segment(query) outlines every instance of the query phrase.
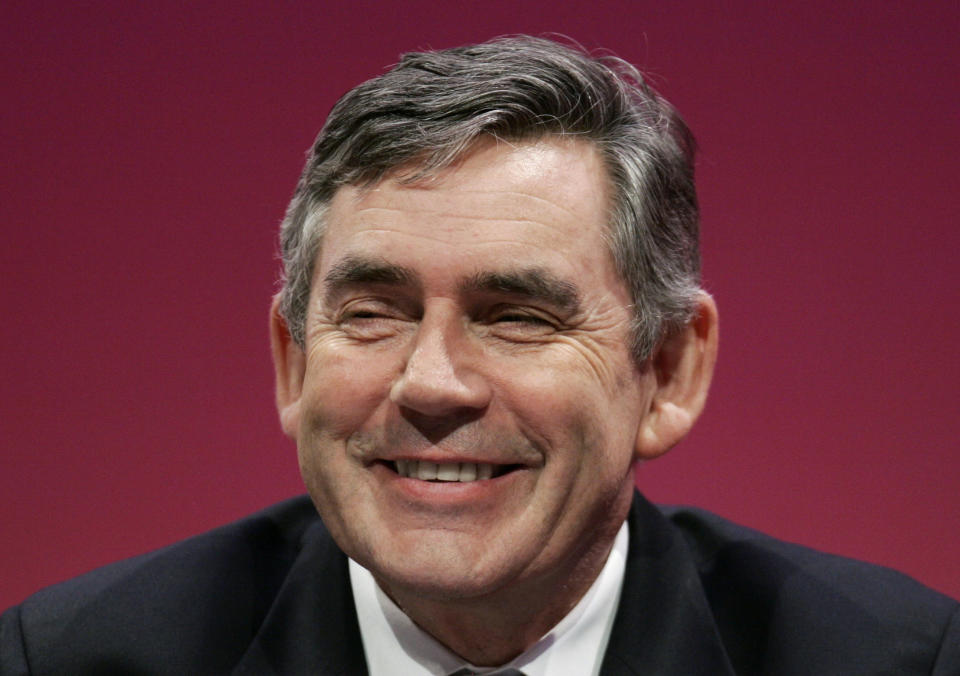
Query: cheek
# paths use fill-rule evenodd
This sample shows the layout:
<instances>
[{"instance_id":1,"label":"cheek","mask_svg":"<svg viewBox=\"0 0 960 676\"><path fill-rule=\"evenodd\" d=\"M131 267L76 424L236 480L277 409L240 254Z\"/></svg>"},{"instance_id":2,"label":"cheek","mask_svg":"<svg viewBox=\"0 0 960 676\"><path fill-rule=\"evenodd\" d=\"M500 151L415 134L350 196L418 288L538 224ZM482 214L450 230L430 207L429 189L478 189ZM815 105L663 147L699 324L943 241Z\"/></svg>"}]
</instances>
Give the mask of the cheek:
<instances>
[{"instance_id":1,"label":"cheek","mask_svg":"<svg viewBox=\"0 0 960 676\"><path fill-rule=\"evenodd\" d=\"M600 372L577 352L565 351L564 358L542 363L534 367L503 369L497 388L506 396L506 407L515 414L525 433L545 449L554 470L543 478L560 486L577 484L587 490L620 482L633 464L636 435L652 388L648 374L640 374L628 359L615 367L604 359L605 368Z\"/></svg>"},{"instance_id":2,"label":"cheek","mask_svg":"<svg viewBox=\"0 0 960 676\"><path fill-rule=\"evenodd\" d=\"M387 400L394 377L391 367L393 360L386 355L370 351L361 355L351 354L357 350L344 349L316 350L309 355L304 384L301 408L301 433L307 435L313 442L332 439L343 440L358 430Z\"/></svg>"},{"instance_id":3,"label":"cheek","mask_svg":"<svg viewBox=\"0 0 960 676\"><path fill-rule=\"evenodd\" d=\"M607 387L594 379L578 377L575 372L556 372L534 369L521 376L517 370L505 375L499 389L505 393L506 406L517 418L526 432L553 455L563 454L564 464L577 465L598 460L605 454L625 445L631 425L635 423L631 404L633 397L628 388L624 388L618 397L610 392Z\"/></svg>"},{"instance_id":4,"label":"cheek","mask_svg":"<svg viewBox=\"0 0 960 676\"><path fill-rule=\"evenodd\" d=\"M573 377L583 388L590 388L591 396L613 400L618 400L625 396L629 396L637 385L641 376L624 346L624 341L616 337L612 340L608 337L598 338L592 336L564 342L559 346L565 354L563 372Z\"/></svg>"},{"instance_id":5,"label":"cheek","mask_svg":"<svg viewBox=\"0 0 960 676\"><path fill-rule=\"evenodd\" d=\"M650 388L649 378L638 370L627 354L603 349L599 345L589 346L580 341L569 340L552 344L534 357L502 362L496 372L495 380L499 390L506 393L513 402L524 408L543 411L545 417L562 420L572 416L600 420L627 417L626 423L635 418L645 391Z\"/></svg>"},{"instance_id":6,"label":"cheek","mask_svg":"<svg viewBox=\"0 0 960 676\"><path fill-rule=\"evenodd\" d=\"M359 359L341 350L315 350L309 355L301 403L301 415L297 446L301 475L318 508L331 528L338 529L339 515L345 512L344 506L356 499L359 487L354 479L355 463L347 453L347 441L376 418L388 396L390 379L384 376L375 359Z\"/></svg>"}]
</instances>

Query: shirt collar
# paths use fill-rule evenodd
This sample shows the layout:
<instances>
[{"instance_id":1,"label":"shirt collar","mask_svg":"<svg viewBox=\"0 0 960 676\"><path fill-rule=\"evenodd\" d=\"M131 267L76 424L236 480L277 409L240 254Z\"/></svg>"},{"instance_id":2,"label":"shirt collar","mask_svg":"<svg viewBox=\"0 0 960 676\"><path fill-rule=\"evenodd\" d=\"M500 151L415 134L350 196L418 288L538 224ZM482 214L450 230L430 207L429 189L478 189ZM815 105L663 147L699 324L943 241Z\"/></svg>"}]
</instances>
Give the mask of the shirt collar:
<instances>
[{"instance_id":1,"label":"shirt collar","mask_svg":"<svg viewBox=\"0 0 960 676\"><path fill-rule=\"evenodd\" d=\"M556 625L534 645L510 662L497 668L512 667L523 670L527 676L581 676L585 674L598 674L616 614L623 582L628 544L628 527L625 521L617 534L610 554L600 574L575 607ZM398 673L414 676L444 676L465 666L482 674L495 669L475 667L465 662L416 625L377 585L371 573L351 559L349 563L349 575L365 654L370 676L387 676Z\"/></svg>"}]
</instances>

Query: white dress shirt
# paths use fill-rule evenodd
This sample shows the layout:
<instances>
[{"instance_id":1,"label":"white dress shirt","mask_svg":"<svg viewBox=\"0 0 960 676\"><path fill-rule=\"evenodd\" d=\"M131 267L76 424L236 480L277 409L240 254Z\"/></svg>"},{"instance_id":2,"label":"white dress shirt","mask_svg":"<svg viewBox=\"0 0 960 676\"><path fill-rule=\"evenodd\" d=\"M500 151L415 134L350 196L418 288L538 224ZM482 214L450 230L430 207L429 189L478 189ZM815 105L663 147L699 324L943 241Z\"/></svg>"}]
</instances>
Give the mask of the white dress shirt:
<instances>
[{"instance_id":1,"label":"white dress shirt","mask_svg":"<svg viewBox=\"0 0 960 676\"><path fill-rule=\"evenodd\" d=\"M467 667L480 674L507 667L519 668L528 676L573 676L598 675L618 606L624 576L628 541L628 529L625 521L616 536L612 550L600 574L577 605L557 624L535 644L507 664L496 667L477 667L465 662L416 625L377 585L371 573L351 559L349 563L349 573L365 654L370 676L445 676L463 667Z\"/></svg>"}]
</instances>

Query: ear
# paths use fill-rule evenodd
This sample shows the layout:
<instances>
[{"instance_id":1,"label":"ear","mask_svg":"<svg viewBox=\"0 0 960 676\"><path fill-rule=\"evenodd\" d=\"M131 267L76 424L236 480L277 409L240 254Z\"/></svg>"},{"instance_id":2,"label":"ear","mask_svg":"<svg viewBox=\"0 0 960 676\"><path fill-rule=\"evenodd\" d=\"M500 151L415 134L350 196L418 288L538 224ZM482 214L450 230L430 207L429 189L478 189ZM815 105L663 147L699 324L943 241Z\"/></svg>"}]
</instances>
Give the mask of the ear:
<instances>
[{"instance_id":1,"label":"ear","mask_svg":"<svg viewBox=\"0 0 960 676\"><path fill-rule=\"evenodd\" d=\"M656 380L655 389L649 408L639 428L635 448L637 459L646 460L655 458L666 452L687 434L703 409L714 370L718 346L718 316L716 306L710 294L699 292L696 315L683 329L665 338L650 362Z\"/></svg>"},{"instance_id":2,"label":"ear","mask_svg":"<svg viewBox=\"0 0 960 676\"><path fill-rule=\"evenodd\" d=\"M279 311L279 293L273 300L270 310L270 339L276 378L276 402L282 428L287 436L296 441L300 418L300 403L306 363L305 353L292 338L286 321Z\"/></svg>"}]
</instances>

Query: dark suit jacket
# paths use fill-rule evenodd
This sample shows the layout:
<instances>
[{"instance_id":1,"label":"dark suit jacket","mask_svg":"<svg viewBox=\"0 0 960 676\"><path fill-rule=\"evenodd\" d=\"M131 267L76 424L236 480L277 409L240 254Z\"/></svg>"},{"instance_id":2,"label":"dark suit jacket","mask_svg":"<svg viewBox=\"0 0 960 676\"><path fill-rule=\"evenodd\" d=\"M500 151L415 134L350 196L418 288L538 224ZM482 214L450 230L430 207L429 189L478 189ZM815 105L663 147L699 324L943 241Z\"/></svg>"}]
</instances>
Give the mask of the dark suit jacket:
<instances>
[{"instance_id":1,"label":"dark suit jacket","mask_svg":"<svg viewBox=\"0 0 960 676\"><path fill-rule=\"evenodd\" d=\"M783 543L696 509L657 509L637 494L629 517L631 538L622 598L603 665L603 674L683 675L764 674L788 675L871 674L960 674L960 605L893 571ZM297 498L238 522L147 555L111 565L35 594L0 617L0 674L168 673L173 674L365 674L366 669L345 558L330 537L307 498Z\"/></svg>"}]
</instances>

